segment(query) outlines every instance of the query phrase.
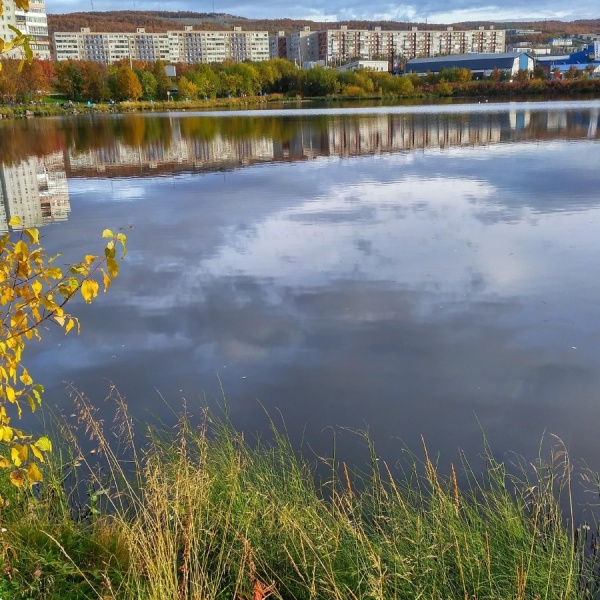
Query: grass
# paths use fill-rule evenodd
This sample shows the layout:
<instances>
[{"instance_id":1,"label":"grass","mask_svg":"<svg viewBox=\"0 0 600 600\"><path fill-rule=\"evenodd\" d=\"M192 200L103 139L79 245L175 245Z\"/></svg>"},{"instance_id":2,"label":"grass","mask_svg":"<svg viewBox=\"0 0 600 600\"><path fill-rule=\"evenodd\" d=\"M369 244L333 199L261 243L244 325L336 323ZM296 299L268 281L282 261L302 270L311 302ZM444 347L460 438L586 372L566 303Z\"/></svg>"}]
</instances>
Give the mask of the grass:
<instances>
[{"instance_id":1,"label":"grass","mask_svg":"<svg viewBox=\"0 0 600 600\"><path fill-rule=\"evenodd\" d=\"M357 442L366 442L372 454L371 470L359 474L332 459L325 462L329 478L317 484L314 464L299 456L282 429L273 427L270 444L246 437L207 411L196 428L184 415L175 430L150 430L142 455L129 443L120 457L84 395L76 393L80 422L96 444L95 454L81 452L71 428L63 427L60 435L69 442L46 467L46 482L33 492L5 490L9 504L2 509L2 551L5 575L0 584L1 598L90 598L226 600L297 599L517 599L593 599L598 593L596 550L586 550L589 531L573 527L570 498L572 464L560 443L533 465L508 470L485 446L486 472L477 475L465 457L443 477L424 445L418 456L408 453L394 467L378 461L368 437L358 433ZM132 441L132 430L124 402L113 389L118 412L118 439ZM457 475L467 483L458 487Z\"/></svg>"}]
</instances>

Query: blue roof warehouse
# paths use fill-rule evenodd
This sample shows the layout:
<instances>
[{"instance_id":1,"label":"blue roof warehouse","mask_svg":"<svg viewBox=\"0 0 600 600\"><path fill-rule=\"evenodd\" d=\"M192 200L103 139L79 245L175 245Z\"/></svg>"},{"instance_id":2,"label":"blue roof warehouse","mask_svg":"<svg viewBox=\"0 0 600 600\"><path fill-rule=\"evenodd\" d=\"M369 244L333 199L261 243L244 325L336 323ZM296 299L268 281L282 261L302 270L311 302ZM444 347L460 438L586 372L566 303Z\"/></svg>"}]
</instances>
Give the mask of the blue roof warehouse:
<instances>
[{"instance_id":1,"label":"blue roof warehouse","mask_svg":"<svg viewBox=\"0 0 600 600\"><path fill-rule=\"evenodd\" d=\"M520 70L533 71L535 61L533 57L526 53L511 52L507 53L491 53L487 54L475 53L443 56L428 58L418 58L410 60L406 63L405 73L415 73L419 75L425 75L429 73L439 73L442 69L463 68L469 69L475 77L482 76L488 76L496 69L515 75Z\"/></svg>"}]
</instances>

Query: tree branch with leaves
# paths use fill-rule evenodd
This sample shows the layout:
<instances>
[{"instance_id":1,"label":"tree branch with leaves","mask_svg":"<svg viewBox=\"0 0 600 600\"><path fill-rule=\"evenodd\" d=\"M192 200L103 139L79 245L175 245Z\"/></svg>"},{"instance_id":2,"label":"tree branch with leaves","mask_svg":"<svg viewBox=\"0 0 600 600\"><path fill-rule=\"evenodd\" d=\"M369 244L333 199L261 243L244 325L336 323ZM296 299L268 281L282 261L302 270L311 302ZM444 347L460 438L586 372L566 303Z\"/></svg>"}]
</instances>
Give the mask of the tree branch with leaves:
<instances>
[{"instance_id":1,"label":"tree branch with leaves","mask_svg":"<svg viewBox=\"0 0 600 600\"><path fill-rule=\"evenodd\" d=\"M33 58L33 53L30 44L30 36L24 34L18 29L15 26L8 24L8 28L14 32L13 39L7 40L0 38L0 56L12 50L21 48L23 54L23 58L21 64L21 69L26 59L30 63ZM16 8L26 11L29 11L29 0L13 0ZM0 0L0 17L4 11L4 0ZM0 62L0 70L2 69L2 65Z\"/></svg>"},{"instance_id":2,"label":"tree branch with leaves","mask_svg":"<svg viewBox=\"0 0 600 600\"><path fill-rule=\"evenodd\" d=\"M9 451L0 457L0 468L10 469L10 480L17 486L39 482L43 478L36 462L44 462L44 454L52 450L49 438L43 437L36 440L11 424L8 408L12 405L20 419L25 404L34 412L41 404L44 387L34 381L23 362L23 353L28 342L34 339L41 340L41 325L52 322L67 334L73 330L80 331L79 319L66 311L66 305L80 294L86 303L91 303L98 295L101 284L105 293L119 273L119 260L126 255L126 235L122 231L116 232L106 229L101 236L107 240L103 255L86 255L83 260L64 269L55 264L60 255L48 257L40 244L38 228L23 228L18 236L8 231L0 240L0 440ZM21 228L21 220L14 216L9 223L12 228Z\"/></svg>"}]
</instances>

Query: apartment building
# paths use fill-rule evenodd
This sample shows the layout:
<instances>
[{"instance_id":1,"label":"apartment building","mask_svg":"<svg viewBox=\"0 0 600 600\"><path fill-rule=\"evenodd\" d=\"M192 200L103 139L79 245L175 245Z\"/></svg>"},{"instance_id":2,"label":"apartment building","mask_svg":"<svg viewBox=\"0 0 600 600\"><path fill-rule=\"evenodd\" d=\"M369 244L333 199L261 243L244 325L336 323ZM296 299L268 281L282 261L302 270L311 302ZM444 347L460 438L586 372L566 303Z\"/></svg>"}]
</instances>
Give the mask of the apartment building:
<instances>
[{"instance_id":1,"label":"apartment building","mask_svg":"<svg viewBox=\"0 0 600 600\"><path fill-rule=\"evenodd\" d=\"M192 26L186 26L184 30L159 33L150 33L139 27L135 33L97 33L83 27L79 32L54 32L54 48L56 60L91 60L112 64L124 59L128 60L177 62L190 63L212 63L230 60L235 62L268 60L270 56L268 31L243 31L241 27L236 27L231 31L195 31Z\"/></svg>"},{"instance_id":2,"label":"apartment building","mask_svg":"<svg viewBox=\"0 0 600 600\"><path fill-rule=\"evenodd\" d=\"M481 27L475 30L455 30L452 26L442 30L420 30L416 27L406 30L383 30L379 26L371 30L361 29L350 29L343 25L338 28L312 32L307 26L301 31L285 36L285 43L281 42L284 32L279 32L276 41L272 39L271 48L274 56L284 57L301 64L310 61L324 61L328 64L341 64L353 59L366 60L383 59L388 60L409 59L419 57L427 57L474 52L487 53L505 53L506 41L505 31Z\"/></svg>"},{"instance_id":3,"label":"apartment building","mask_svg":"<svg viewBox=\"0 0 600 600\"><path fill-rule=\"evenodd\" d=\"M24 34L30 36L30 45L35 58L44 59L50 59L50 42L49 38L46 11L45 0L32 0L30 3L29 11L24 11L16 7L14 0L3 0L3 13L0 17L0 38L11 41L16 35L9 27L9 25L15 27ZM21 57L20 50L13 50L7 54L13 57Z\"/></svg>"}]
</instances>

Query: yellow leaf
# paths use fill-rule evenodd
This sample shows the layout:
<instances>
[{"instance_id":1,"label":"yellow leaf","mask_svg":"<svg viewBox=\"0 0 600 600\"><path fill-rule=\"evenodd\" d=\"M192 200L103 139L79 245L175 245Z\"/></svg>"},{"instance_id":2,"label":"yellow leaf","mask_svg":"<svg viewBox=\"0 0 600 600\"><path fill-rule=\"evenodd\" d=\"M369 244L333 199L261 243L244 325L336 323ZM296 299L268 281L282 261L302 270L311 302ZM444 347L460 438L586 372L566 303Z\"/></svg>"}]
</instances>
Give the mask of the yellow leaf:
<instances>
[{"instance_id":1,"label":"yellow leaf","mask_svg":"<svg viewBox=\"0 0 600 600\"><path fill-rule=\"evenodd\" d=\"M28 247L26 243L21 240L20 240L15 244L14 249L15 256L16 255L26 256L28 252Z\"/></svg>"},{"instance_id":2,"label":"yellow leaf","mask_svg":"<svg viewBox=\"0 0 600 600\"><path fill-rule=\"evenodd\" d=\"M37 448L43 452L51 452L52 450L52 444L50 440L46 437L40 437L34 444Z\"/></svg>"},{"instance_id":3,"label":"yellow leaf","mask_svg":"<svg viewBox=\"0 0 600 600\"><path fill-rule=\"evenodd\" d=\"M31 243L39 244L39 232L37 228L28 228L24 230L25 234L29 237Z\"/></svg>"},{"instance_id":4,"label":"yellow leaf","mask_svg":"<svg viewBox=\"0 0 600 600\"><path fill-rule=\"evenodd\" d=\"M114 278L117 277L119 271L119 267L118 262L111 257L107 257L107 265L110 277Z\"/></svg>"},{"instance_id":5,"label":"yellow leaf","mask_svg":"<svg viewBox=\"0 0 600 600\"><path fill-rule=\"evenodd\" d=\"M97 258L97 256L93 255L86 255L85 258L86 263L88 264L92 264Z\"/></svg>"},{"instance_id":6,"label":"yellow leaf","mask_svg":"<svg viewBox=\"0 0 600 600\"><path fill-rule=\"evenodd\" d=\"M11 459L15 466L20 467L23 462L27 461L28 455L28 446L23 446L19 444L15 444L11 449Z\"/></svg>"},{"instance_id":7,"label":"yellow leaf","mask_svg":"<svg viewBox=\"0 0 600 600\"><path fill-rule=\"evenodd\" d=\"M5 392L7 400L12 403L15 403L16 399L16 395L14 390L11 386L6 386L5 388Z\"/></svg>"},{"instance_id":8,"label":"yellow leaf","mask_svg":"<svg viewBox=\"0 0 600 600\"><path fill-rule=\"evenodd\" d=\"M10 462L4 457L0 457L0 468L6 468L10 466Z\"/></svg>"},{"instance_id":9,"label":"yellow leaf","mask_svg":"<svg viewBox=\"0 0 600 600\"><path fill-rule=\"evenodd\" d=\"M27 476L30 483L31 484L43 481L43 477L39 469L35 463L30 463L27 469Z\"/></svg>"},{"instance_id":10,"label":"yellow leaf","mask_svg":"<svg viewBox=\"0 0 600 600\"><path fill-rule=\"evenodd\" d=\"M104 292L106 292L110 286L111 284L111 280L104 270L102 270L103 276L104 288Z\"/></svg>"},{"instance_id":11,"label":"yellow leaf","mask_svg":"<svg viewBox=\"0 0 600 600\"><path fill-rule=\"evenodd\" d=\"M6 425L4 425L0 427L0 441L10 442L12 441L14 436L12 428Z\"/></svg>"},{"instance_id":12,"label":"yellow leaf","mask_svg":"<svg viewBox=\"0 0 600 600\"><path fill-rule=\"evenodd\" d=\"M97 296L98 292L98 283L94 280L85 280L82 284L81 289L81 293L86 303L91 303L93 299Z\"/></svg>"},{"instance_id":13,"label":"yellow leaf","mask_svg":"<svg viewBox=\"0 0 600 600\"><path fill-rule=\"evenodd\" d=\"M20 217L16 216L11 217L9 224L10 227L15 227L21 225L21 221Z\"/></svg>"},{"instance_id":14,"label":"yellow leaf","mask_svg":"<svg viewBox=\"0 0 600 600\"><path fill-rule=\"evenodd\" d=\"M21 470L16 470L12 472L11 471L10 478L11 483L17 487L21 487L23 485L24 481L24 476Z\"/></svg>"},{"instance_id":15,"label":"yellow leaf","mask_svg":"<svg viewBox=\"0 0 600 600\"><path fill-rule=\"evenodd\" d=\"M34 445L36 444L31 444L30 447L31 450L36 459L43 463L45 460L43 455L39 449Z\"/></svg>"},{"instance_id":16,"label":"yellow leaf","mask_svg":"<svg viewBox=\"0 0 600 600\"><path fill-rule=\"evenodd\" d=\"M109 229L105 229L102 234L102 238L114 238L115 236L115 235L113 231Z\"/></svg>"},{"instance_id":17,"label":"yellow leaf","mask_svg":"<svg viewBox=\"0 0 600 600\"><path fill-rule=\"evenodd\" d=\"M43 288L42 284L37 280L35 280L31 286L34 293L36 297L38 297Z\"/></svg>"},{"instance_id":18,"label":"yellow leaf","mask_svg":"<svg viewBox=\"0 0 600 600\"><path fill-rule=\"evenodd\" d=\"M54 318L57 323L62 327L65 325L65 317L56 315L55 314Z\"/></svg>"},{"instance_id":19,"label":"yellow leaf","mask_svg":"<svg viewBox=\"0 0 600 600\"><path fill-rule=\"evenodd\" d=\"M23 369L23 373L20 377L21 382L25 385L27 386L32 384L33 382L32 378L31 377L26 369Z\"/></svg>"},{"instance_id":20,"label":"yellow leaf","mask_svg":"<svg viewBox=\"0 0 600 600\"><path fill-rule=\"evenodd\" d=\"M74 319L68 319L70 320L66 323L65 330L65 335L69 333L73 327L74 327L75 323Z\"/></svg>"}]
</instances>

